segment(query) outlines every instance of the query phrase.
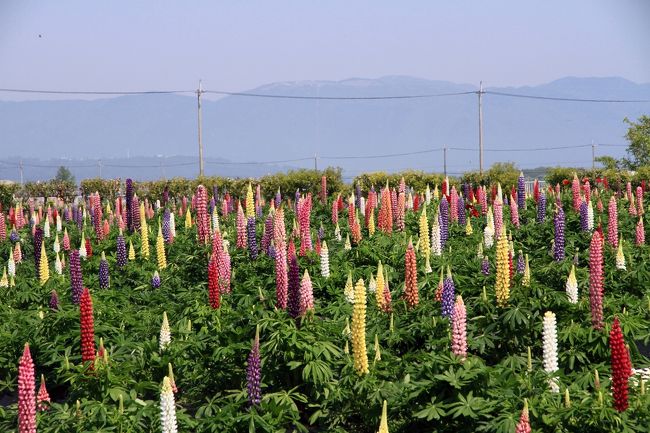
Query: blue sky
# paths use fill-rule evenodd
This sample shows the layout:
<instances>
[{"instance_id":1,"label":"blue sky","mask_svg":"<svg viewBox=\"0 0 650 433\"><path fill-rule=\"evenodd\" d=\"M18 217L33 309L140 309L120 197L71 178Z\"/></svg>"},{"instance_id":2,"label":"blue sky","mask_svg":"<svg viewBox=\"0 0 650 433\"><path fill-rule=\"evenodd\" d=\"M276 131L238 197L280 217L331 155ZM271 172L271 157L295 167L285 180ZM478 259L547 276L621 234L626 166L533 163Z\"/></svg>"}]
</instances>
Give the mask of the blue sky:
<instances>
[{"instance_id":1,"label":"blue sky","mask_svg":"<svg viewBox=\"0 0 650 433\"><path fill-rule=\"evenodd\" d=\"M208 89L244 90L275 81L339 79L397 74L475 84L480 80L491 86L540 84L564 76L620 76L639 82L650 82L650 0L450 1L186 1L112 1L108 2L4 0L0 4L0 87L95 90L193 89L200 77ZM25 96L3 94L1 99L17 99Z\"/></svg>"}]
</instances>

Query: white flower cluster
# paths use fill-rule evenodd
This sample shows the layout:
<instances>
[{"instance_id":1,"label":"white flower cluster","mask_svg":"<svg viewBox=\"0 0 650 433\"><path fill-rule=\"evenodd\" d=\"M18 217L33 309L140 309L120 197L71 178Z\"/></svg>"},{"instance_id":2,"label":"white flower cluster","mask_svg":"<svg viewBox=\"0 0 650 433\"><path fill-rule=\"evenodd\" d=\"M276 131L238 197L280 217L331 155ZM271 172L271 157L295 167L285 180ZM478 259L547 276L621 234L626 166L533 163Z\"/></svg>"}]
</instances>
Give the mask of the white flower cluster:
<instances>
[{"instance_id":1,"label":"white flower cluster","mask_svg":"<svg viewBox=\"0 0 650 433\"><path fill-rule=\"evenodd\" d=\"M177 425L174 396L170 380L168 376L165 376L161 389L160 398L161 420L161 429L162 433L177 433Z\"/></svg>"},{"instance_id":2,"label":"white flower cluster","mask_svg":"<svg viewBox=\"0 0 650 433\"><path fill-rule=\"evenodd\" d=\"M325 278L329 278L330 274L329 254L327 244L324 240L320 252L320 259L321 275Z\"/></svg>"},{"instance_id":3,"label":"white flower cluster","mask_svg":"<svg viewBox=\"0 0 650 433\"><path fill-rule=\"evenodd\" d=\"M556 317L554 313L547 311L544 316L543 321L543 358L544 370L548 373L555 373L558 369L557 335L556 322ZM552 379L549 384L551 388L552 392L559 392L559 387L556 380Z\"/></svg>"},{"instance_id":4,"label":"white flower cluster","mask_svg":"<svg viewBox=\"0 0 650 433\"><path fill-rule=\"evenodd\" d=\"M161 352L165 350L167 346L171 343L171 333L166 312L163 312L163 318L161 327L160 331L159 342L159 348Z\"/></svg>"},{"instance_id":5,"label":"white flower cluster","mask_svg":"<svg viewBox=\"0 0 650 433\"><path fill-rule=\"evenodd\" d=\"M567 279L566 284L566 290L569 301L574 304L578 302L578 287L577 280L575 274L575 265L572 265L571 271Z\"/></svg>"}]
</instances>

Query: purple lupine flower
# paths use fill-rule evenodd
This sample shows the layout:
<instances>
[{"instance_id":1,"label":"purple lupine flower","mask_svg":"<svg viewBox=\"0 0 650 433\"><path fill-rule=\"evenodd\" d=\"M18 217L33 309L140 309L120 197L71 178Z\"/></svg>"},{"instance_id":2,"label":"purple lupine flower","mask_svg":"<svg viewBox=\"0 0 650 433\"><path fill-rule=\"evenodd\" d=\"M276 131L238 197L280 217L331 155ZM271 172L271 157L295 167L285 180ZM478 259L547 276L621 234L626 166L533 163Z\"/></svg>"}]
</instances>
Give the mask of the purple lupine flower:
<instances>
[{"instance_id":1,"label":"purple lupine flower","mask_svg":"<svg viewBox=\"0 0 650 433\"><path fill-rule=\"evenodd\" d=\"M282 200L281 194L279 188L275 196L275 208L277 209L280 207Z\"/></svg>"},{"instance_id":2,"label":"purple lupine flower","mask_svg":"<svg viewBox=\"0 0 650 433\"><path fill-rule=\"evenodd\" d=\"M518 208L523 210L525 207L525 179L523 173L524 172L520 172L520 175L518 179L517 198L517 202Z\"/></svg>"},{"instance_id":3,"label":"purple lupine flower","mask_svg":"<svg viewBox=\"0 0 650 433\"><path fill-rule=\"evenodd\" d=\"M132 200L132 211L131 209L132 218L133 230L136 231L140 230L141 225L140 216L139 204L139 200L137 196L134 196Z\"/></svg>"},{"instance_id":4,"label":"purple lupine flower","mask_svg":"<svg viewBox=\"0 0 650 433\"><path fill-rule=\"evenodd\" d=\"M507 206L509 206L509 199L507 195L506 194L503 198L503 204Z\"/></svg>"},{"instance_id":5,"label":"purple lupine flower","mask_svg":"<svg viewBox=\"0 0 650 433\"><path fill-rule=\"evenodd\" d=\"M133 200L134 194L133 183L132 179L128 178L126 180L126 208L127 228L132 232L134 231L133 212Z\"/></svg>"},{"instance_id":6,"label":"purple lupine flower","mask_svg":"<svg viewBox=\"0 0 650 433\"><path fill-rule=\"evenodd\" d=\"M438 216L440 228L440 238L441 248L445 249L444 248L447 241L449 237L449 229L448 225L449 221L449 205L447 200L444 194L439 205L439 214ZM453 305L454 301L453 297L452 297L450 306L453 310Z\"/></svg>"},{"instance_id":7,"label":"purple lupine flower","mask_svg":"<svg viewBox=\"0 0 650 433\"><path fill-rule=\"evenodd\" d=\"M171 237L171 231L170 224L171 214L169 210L170 209L165 209L163 216L162 229L162 234L165 241L165 243L170 243Z\"/></svg>"},{"instance_id":8,"label":"purple lupine flower","mask_svg":"<svg viewBox=\"0 0 650 433\"><path fill-rule=\"evenodd\" d=\"M522 251L520 249L517 261L517 265L516 270L518 274L523 274L525 270L525 261L524 256Z\"/></svg>"},{"instance_id":9,"label":"purple lupine flower","mask_svg":"<svg viewBox=\"0 0 650 433\"><path fill-rule=\"evenodd\" d=\"M99 284L100 288L105 289L109 288L109 280L110 282L109 273L109 266L104 254L102 251L102 255L99 266Z\"/></svg>"},{"instance_id":10,"label":"purple lupine flower","mask_svg":"<svg viewBox=\"0 0 650 433\"><path fill-rule=\"evenodd\" d=\"M67 222L71 221L70 220L70 213L68 208L66 205L63 210L63 220Z\"/></svg>"},{"instance_id":11,"label":"purple lupine flower","mask_svg":"<svg viewBox=\"0 0 650 433\"><path fill-rule=\"evenodd\" d=\"M554 253L554 257L556 261L562 261L565 257L565 235L564 237L565 222L564 213L562 207L559 207L556 215L554 221L555 234Z\"/></svg>"},{"instance_id":12,"label":"purple lupine flower","mask_svg":"<svg viewBox=\"0 0 650 433\"><path fill-rule=\"evenodd\" d=\"M36 227L33 239L34 257L35 268L36 278L39 279L40 277L40 260L42 248L43 238L43 231L40 227Z\"/></svg>"},{"instance_id":13,"label":"purple lupine flower","mask_svg":"<svg viewBox=\"0 0 650 433\"><path fill-rule=\"evenodd\" d=\"M19 241L20 238L16 230L14 229L13 228L10 234L10 238L11 242L15 243Z\"/></svg>"},{"instance_id":14,"label":"purple lupine flower","mask_svg":"<svg viewBox=\"0 0 650 433\"><path fill-rule=\"evenodd\" d=\"M299 189L297 189L294 196L295 200L294 205L294 211L297 215L298 213L298 205L300 198L300 193Z\"/></svg>"},{"instance_id":15,"label":"purple lupine flower","mask_svg":"<svg viewBox=\"0 0 650 433\"><path fill-rule=\"evenodd\" d=\"M52 310L56 310L55 311L59 309L59 301L57 292L54 290L51 291L51 296L49 302L49 306Z\"/></svg>"},{"instance_id":16,"label":"purple lupine flower","mask_svg":"<svg viewBox=\"0 0 650 433\"><path fill-rule=\"evenodd\" d=\"M83 290L83 280L80 261L79 250L71 250L69 260L70 275L71 287L71 292L72 302L75 304L79 304L80 300Z\"/></svg>"},{"instance_id":17,"label":"purple lupine flower","mask_svg":"<svg viewBox=\"0 0 650 433\"><path fill-rule=\"evenodd\" d=\"M247 372L247 389L249 405L253 406L255 405L259 405L261 401L261 365L259 341L259 327L257 327L256 334L248 359Z\"/></svg>"},{"instance_id":18,"label":"purple lupine flower","mask_svg":"<svg viewBox=\"0 0 650 433\"><path fill-rule=\"evenodd\" d=\"M484 256L482 262L481 267L481 271L483 274L484 275L489 275L490 271L490 265L489 260L487 256Z\"/></svg>"},{"instance_id":19,"label":"purple lupine flower","mask_svg":"<svg viewBox=\"0 0 650 433\"><path fill-rule=\"evenodd\" d=\"M247 224L248 246L249 252L251 259L256 260L258 253L257 241L256 236L256 230L255 217L249 217Z\"/></svg>"},{"instance_id":20,"label":"purple lupine flower","mask_svg":"<svg viewBox=\"0 0 650 433\"><path fill-rule=\"evenodd\" d=\"M216 202L221 203L221 201L219 198L218 186L216 185L217 184L213 185L213 196Z\"/></svg>"},{"instance_id":21,"label":"purple lupine flower","mask_svg":"<svg viewBox=\"0 0 650 433\"><path fill-rule=\"evenodd\" d=\"M208 205L209 215L212 215L215 207L215 199L216 198L212 197L209 202Z\"/></svg>"},{"instance_id":22,"label":"purple lupine flower","mask_svg":"<svg viewBox=\"0 0 650 433\"><path fill-rule=\"evenodd\" d=\"M357 209L360 209L361 207L361 189L360 184L361 183L357 182L355 188L355 205Z\"/></svg>"},{"instance_id":23,"label":"purple lupine flower","mask_svg":"<svg viewBox=\"0 0 650 433\"><path fill-rule=\"evenodd\" d=\"M447 277L443 280L442 301L442 316L451 319L453 315L454 304L455 296L455 288L451 273L449 267L448 270Z\"/></svg>"},{"instance_id":24,"label":"purple lupine flower","mask_svg":"<svg viewBox=\"0 0 650 433\"><path fill-rule=\"evenodd\" d=\"M161 280L159 275L157 271L155 271L153 276L151 280L151 284L152 288L156 289L160 287L161 285Z\"/></svg>"},{"instance_id":25,"label":"purple lupine flower","mask_svg":"<svg viewBox=\"0 0 650 433\"><path fill-rule=\"evenodd\" d=\"M537 217L536 222L540 223L544 222L546 214L546 197L543 191L540 191L540 196L539 196L537 212Z\"/></svg>"},{"instance_id":26,"label":"purple lupine flower","mask_svg":"<svg viewBox=\"0 0 650 433\"><path fill-rule=\"evenodd\" d=\"M167 184L164 188L162 198L162 206L166 206L169 200L169 187Z\"/></svg>"},{"instance_id":27,"label":"purple lupine flower","mask_svg":"<svg viewBox=\"0 0 650 433\"><path fill-rule=\"evenodd\" d=\"M469 196L470 188L469 183L466 182L462 184L463 196L464 197L469 198Z\"/></svg>"},{"instance_id":28,"label":"purple lupine flower","mask_svg":"<svg viewBox=\"0 0 650 433\"><path fill-rule=\"evenodd\" d=\"M466 212L465 205L463 197L459 197L457 206L458 210L458 222L461 227L465 225L466 223Z\"/></svg>"},{"instance_id":29,"label":"purple lupine flower","mask_svg":"<svg viewBox=\"0 0 650 433\"><path fill-rule=\"evenodd\" d=\"M116 258L117 266L121 269L125 267L127 263L127 254L125 242L123 235L119 234L117 238L116 244L117 244Z\"/></svg>"},{"instance_id":30,"label":"purple lupine flower","mask_svg":"<svg viewBox=\"0 0 650 433\"><path fill-rule=\"evenodd\" d=\"M318 239L322 242L325 236L325 233L324 228L322 223L321 221L319 228L317 232Z\"/></svg>"},{"instance_id":31,"label":"purple lupine flower","mask_svg":"<svg viewBox=\"0 0 650 433\"><path fill-rule=\"evenodd\" d=\"M271 241L271 242L268 249L268 253L269 257L273 260L275 260L276 256L276 250L273 241Z\"/></svg>"},{"instance_id":32,"label":"purple lupine flower","mask_svg":"<svg viewBox=\"0 0 650 433\"><path fill-rule=\"evenodd\" d=\"M271 244L271 242L273 235L273 217L270 213L265 220L264 229L261 242L261 249L265 254L270 255L269 249Z\"/></svg>"},{"instance_id":33,"label":"purple lupine flower","mask_svg":"<svg viewBox=\"0 0 650 433\"><path fill-rule=\"evenodd\" d=\"M75 224L77 220L77 213L78 211L76 206L72 206L71 211L71 219Z\"/></svg>"},{"instance_id":34,"label":"purple lupine flower","mask_svg":"<svg viewBox=\"0 0 650 433\"><path fill-rule=\"evenodd\" d=\"M587 231L589 230L588 221L588 206L586 202L587 201L582 200L580 206L580 220L581 230L583 231Z\"/></svg>"},{"instance_id":35,"label":"purple lupine flower","mask_svg":"<svg viewBox=\"0 0 650 433\"><path fill-rule=\"evenodd\" d=\"M290 316L296 319L300 314L300 273L296 253L290 255L289 259L288 280L288 296L287 309Z\"/></svg>"},{"instance_id":36,"label":"purple lupine flower","mask_svg":"<svg viewBox=\"0 0 650 433\"><path fill-rule=\"evenodd\" d=\"M398 211L397 210L397 202L398 198L396 189L392 187L391 194L391 208L393 220L394 223L397 222Z\"/></svg>"},{"instance_id":37,"label":"purple lupine flower","mask_svg":"<svg viewBox=\"0 0 650 433\"><path fill-rule=\"evenodd\" d=\"M81 231L83 227L83 211L81 207L81 205L78 209L76 219L76 223L78 230L80 230Z\"/></svg>"}]
</instances>

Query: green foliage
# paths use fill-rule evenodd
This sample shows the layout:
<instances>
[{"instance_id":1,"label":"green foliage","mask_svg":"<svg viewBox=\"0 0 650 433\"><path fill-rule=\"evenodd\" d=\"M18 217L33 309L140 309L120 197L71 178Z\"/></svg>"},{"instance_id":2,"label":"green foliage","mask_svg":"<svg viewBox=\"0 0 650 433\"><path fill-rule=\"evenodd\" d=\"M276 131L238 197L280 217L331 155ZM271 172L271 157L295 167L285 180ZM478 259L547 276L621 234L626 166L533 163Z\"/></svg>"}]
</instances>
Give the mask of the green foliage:
<instances>
[{"instance_id":1,"label":"green foliage","mask_svg":"<svg viewBox=\"0 0 650 433\"><path fill-rule=\"evenodd\" d=\"M63 166L60 166L57 171L56 176L55 174L54 180L67 183L76 184L75 178L67 167Z\"/></svg>"},{"instance_id":2,"label":"green foliage","mask_svg":"<svg viewBox=\"0 0 650 433\"><path fill-rule=\"evenodd\" d=\"M631 169L635 169L641 166L646 166L650 165L650 116L643 115L635 122L630 120L626 117L623 121L630 126L625 136L629 143L627 151L631 158L625 160L627 166Z\"/></svg>"},{"instance_id":3,"label":"green foliage","mask_svg":"<svg viewBox=\"0 0 650 433\"><path fill-rule=\"evenodd\" d=\"M473 171L465 172L461 178L462 182L466 182L475 185L492 185L500 183L504 189L516 186L520 172L520 171L513 162L508 162L504 163L500 162L494 164L481 176L478 171Z\"/></svg>"},{"instance_id":4,"label":"green foliage","mask_svg":"<svg viewBox=\"0 0 650 433\"><path fill-rule=\"evenodd\" d=\"M77 192L77 189L74 183L52 179L53 180L47 181L27 182L19 192L20 196L25 198L30 197L37 197L42 198L57 197L69 200L75 196Z\"/></svg>"},{"instance_id":5,"label":"green foliage","mask_svg":"<svg viewBox=\"0 0 650 433\"><path fill-rule=\"evenodd\" d=\"M423 192L426 188L428 184L431 189L436 185L441 185L444 178L443 174L427 173L420 171L408 170L406 171L389 174L384 172L374 172L361 174L354 178L353 184L355 187L358 183L361 187L362 191L368 191L373 185L377 191L385 186L387 182L392 187L398 187L402 178L404 178L406 184L411 186L418 192Z\"/></svg>"},{"instance_id":6,"label":"green foliage","mask_svg":"<svg viewBox=\"0 0 650 433\"><path fill-rule=\"evenodd\" d=\"M0 183L0 204L2 207L2 209L6 209L13 204L13 200L14 195L18 192L20 186L15 183Z\"/></svg>"},{"instance_id":7,"label":"green foliage","mask_svg":"<svg viewBox=\"0 0 650 433\"><path fill-rule=\"evenodd\" d=\"M120 180L114 179L93 178L91 179L86 179L81 181L81 188L83 195L86 195L98 192L102 198L114 200L120 190Z\"/></svg>"}]
</instances>

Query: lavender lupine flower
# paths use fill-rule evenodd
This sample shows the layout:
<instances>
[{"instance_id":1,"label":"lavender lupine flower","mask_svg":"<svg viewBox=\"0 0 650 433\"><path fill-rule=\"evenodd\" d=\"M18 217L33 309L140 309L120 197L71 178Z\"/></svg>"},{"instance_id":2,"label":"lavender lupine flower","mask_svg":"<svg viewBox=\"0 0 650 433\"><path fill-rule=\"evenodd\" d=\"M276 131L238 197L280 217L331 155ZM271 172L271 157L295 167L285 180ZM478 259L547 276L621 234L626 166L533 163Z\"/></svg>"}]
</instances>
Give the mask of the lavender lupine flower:
<instances>
[{"instance_id":1,"label":"lavender lupine flower","mask_svg":"<svg viewBox=\"0 0 650 433\"><path fill-rule=\"evenodd\" d=\"M525 179L523 173L524 172L520 172L520 175L518 179L517 196L517 202L518 208L523 210L525 207Z\"/></svg>"},{"instance_id":2,"label":"lavender lupine flower","mask_svg":"<svg viewBox=\"0 0 650 433\"><path fill-rule=\"evenodd\" d=\"M443 284L442 297L442 316L451 319L453 315L454 304L455 296L455 288L450 269L448 266L447 272L447 276L444 280Z\"/></svg>"},{"instance_id":3,"label":"lavender lupine flower","mask_svg":"<svg viewBox=\"0 0 650 433\"><path fill-rule=\"evenodd\" d=\"M546 197L544 193L540 191L540 194L538 202L537 217L537 222L540 223L544 222L546 214Z\"/></svg>"},{"instance_id":4,"label":"lavender lupine flower","mask_svg":"<svg viewBox=\"0 0 650 433\"><path fill-rule=\"evenodd\" d=\"M490 265L489 260L487 256L484 256L482 262L481 269L481 273L482 271L483 275L489 275L490 271Z\"/></svg>"},{"instance_id":5,"label":"lavender lupine flower","mask_svg":"<svg viewBox=\"0 0 650 433\"><path fill-rule=\"evenodd\" d=\"M298 188L295 193L294 211L297 215L298 213L298 204L300 197L300 192Z\"/></svg>"},{"instance_id":6,"label":"lavender lupine flower","mask_svg":"<svg viewBox=\"0 0 650 433\"><path fill-rule=\"evenodd\" d=\"M251 259L256 260L258 253L257 241L256 236L256 230L255 217L249 217L247 223L248 246L249 252Z\"/></svg>"},{"instance_id":7,"label":"lavender lupine flower","mask_svg":"<svg viewBox=\"0 0 650 433\"><path fill-rule=\"evenodd\" d=\"M443 196L440 202L439 207L439 216L438 214L440 229L440 239L441 247L443 250L449 237L449 229L448 225L449 221L449 205L445 196ZM453 303L454 301L453 296L451 301L453 309Z\"/></svg>"},{"instance_id":8,"label":"lavender lupine flower","mask_svg":"<svg viewBox=\"0 0 650 433\"><path fill-rule=\"evenodd\" d=\"M276 254L275 246L272 240L271 242L268 249L268 253L269 257L273 260L275 260Z\"/></svg>"},{"instance_id":9,"label":"lavender lupine flower","mask_svg":"<svg viewBox=\"0 0 650 433\"><path fill-rule=\"evenodd\" d=\"M39 226L35 230L33 240L34 254L34 258L36 277L38 280L40 277L40 267L39 267L42 248L41 246L43 241L43 231Z\"/></svg>"},{"instance_id":10,"label":"lavender lupine flower","mask_svg":"<svg viewBox=\"0 0 650 433\"><path fill-rule=\"evenodd\" d=\"M117 238L116 245L116 260L118 268L122 269L126 266L127 262L127 254L125 242L123 235L119 234Z\"/></svg>"},{"instance_id":11,"label":"lavender lupine flower","mask_svg":"<svg viewBox=\"0 0 650 433\"><path fill-rule=\"evenodd\" d=\"M589 231L588 214L588 206L585 200L582 200L580 206L579 211L580 209L580 220L581 230L584 231Z\"/></svg>"},{"instance_id":12,"label":"lavender lupine flower","mask_svg":"<svg viewBox=\"0 0 650 433\"><path fill-rule=\"evenodd\" d=\"M161 285L161 280L159 275L157 271L155 271L153 276L151 280L151 284L152 288L159 288Z\"/></svg>"},{"instance_id":13,"label":"lavender lupine flower","mask_svg":"<svg viewBox=\"0 0 650 433\"><path fill-rule=\"evenodd\" d=\"M221 199L220 201L219 196L218 186L216 184L214 185L213 186L213 196L216 202L221 203Z\"/></svg>"},{"instance_id":14,"label":"lavender lupine flower","mask_svg":"<svg viewBox=\"0 0 650 433\"><path fill-rule=\"evenodd\" d=\"M554 256L556 261L562 261L565 257L565 238L564 234L565 226L565 222L564 213L562 207L559 207L554 221L555 231Z\"/></svg>"},{"instance_id":15,"label":"lavender lupine flower","mask_svg":"<svg viewBox=\"0 0 650 433\"><path fill-rule=\"evenodd\" d=\"M19 241L20 238L17 232L14 227L11 232L10 234L10 238L11 242L15 243Z\"/></svg>"},{"instance_id":16,"label":"lavender lupine flower","mask_svg":"<svg viewBox=\"0 0 650 433\"><path fill-rule=\"evenodd\" d=\"M524 256L522 251L520 249L517 261L517 265L516 270L518 274L523 274L525 269L525 261Z\"/></svg>"},{"instance_id":17,"label":"lavender lupine flower","mask_svg":"<svg viewBox=\"0 0 650 433\"><path fill-rule=\"evenodd\" d=\"M215 205L215 200L214 195L210 200L208 204L208 215L212 215L214 211Z\"/></svg>"},{"instance_id":18,"label":"lavender lupine flower","mask_svg":"<svg viewBox=\"0 0 650 433\"><path fill-rule=\"evenodd\" d=\"M162 234L165 241L165 243L169 244L171 240L171 226L170 228L171 213L169 209L165 209L163 216L162 229Z\"/></svg>"},{"instance_id":19,"label":"lavender lupine flower","mask_svg":"<svg viewBox=\"0 0 650 433\"><path fill-rule=\"evenodd\" d=\"M71 221L70 220L70 214L69 210L66 205L66 207L63 210L63 220L67 222Z\"/></svg>"},{"instance_id":20,"label":"lavender lupine flower","mask_svg":"<svg viewBox=\"0 0 650 433\"><path fill-rule=\"evenodd\" d=\"M78 229L81 230L82 230L83 226L83 212L81 208L82 207L79 207L76 217L76 224Z\"/></svg>"},{"instance_id":21,"label":"lavender lupine flower","mask_svg":"<svg viewBox=\"0 0 650 433\"><path fill-rule=\"evenodd\" d=\"M466 182L462 184L463 193L463 197L464 197L468 198L469 196L470 191L470 187L469 183Z\"/></svg>"},{"instance_id":22,"label":"lavender lupine flower","mask_svg":"<svg viewBox=\"0 0 650 433\"><path fill-rule=\"evenodd\" d=\"M275 207L276 209L280 207L282 200L281 194L279 188L275 196Z\"/></svg>"},{"instance_id":23,"label":"lavender lupine flower","mask_svg":"<svg viewBox=\"0 0 650 433\"><path fill-rule=\"evenodd\" d=\"M99 284L100 288L105 289L109 288L109 266L103 251L99 266Z\"/></svg>"},{"instance_id":24,"label":"lavender lupine flower","mask_svg":"<svg viewBox=\"0 0 650 433\"><path fill-rule=\"evenodd\" d=\"M317 232L318 239L322 242L325 236L325 233L324 228L322 222L321 223Z\"/></svg>"},{"instance_id":25,"label":"lavender lupine flower","mask_svg":"<svg viewBox=\"0 0 650 433\"><path fill-rule=\"evenodd\" d=\"M300 314L300 273L297 258L295 253L290 255L289 259L288 280L288 298L287 309L290 316L296 319Z\"/></svg>"},{"instance_id":26,"label":"lavender lupine flower","mask_svg":"<svg viewBox=\"0 0 650 433\"><path fill-rule=\"evenodd\" d=\"M269 214L266 219L264 226L264 230L261 242L261 251L266 254L270 256L270 250L271 242L273 235L273 215Z\"/></svg>"},{"instance_id":27,"label":"lavender lupine flower","mask_svg":"<svg viewBox=\"0 0 650 433\"><path fill-rule=\"evenodd\" d=\"M69 261L70 276L71 286L71 296L73 304L79 304L83 290L83 281L81 268L79 250L73 250L70 252Z\"/></svg>"},{"instance_id":28,"label":"lavender lupine flower","mask_svg":"<svg viewBox=\"0 0 650 433\"><path fill-rule=\"evenodd\" d=\"M355 205L357 209L361 209L361 188L359 183L357 181L357 183L355 187Z\"/></svg>"},{"instance_id":29,"label":"lavender lupine flower","mask_svg":"<svg viewBox=\"0 0 650 433\"><path fill-rule=\"evenodd\" d=\"M127 228L132 232L134 231L133 216L133 195L134 197L133 182L129 177L126 181L126 204Z\"/></svg>"},{"instance_id":30,"label":"lavender lupine flower","mask_svg":"<svg viewBox=\"0 0 650 433\"><path fill-rule=\"evenodd\" d=\"M459 197L457 206L458 208L458 222L461 227L466 225L466 211L465 207L464 198L463 197Z\"/></svg>"},{"instance_id":31,"label":"lavender lupine flower","mask_svg":"<svg viewBox=\"0 0 650 433\"><path fill-rule=\"evenodd\" d=\"M59 300L57 292L54 290L51 291L51 296L49 302L49 306L52 310L56 310L55 311L59 309Z\"/></svg>"},{"instance_id":32,"label":"lavender lupine flower","mask_svg":"<svg viewBox=\"0 0 650 433\"><path fill-rule=\"evenodd\" d=\"M247 389L249 405L253 406L261 404L261 365L259 341L259 325L256 330L256 333L248 359L247 372Z\"/></svg>"}]
</instances>

